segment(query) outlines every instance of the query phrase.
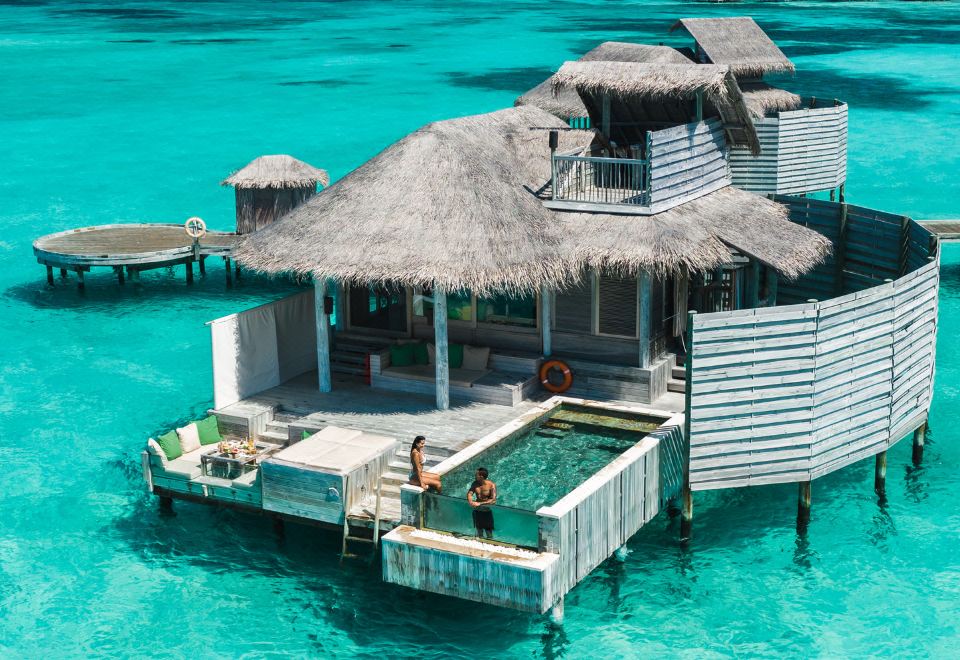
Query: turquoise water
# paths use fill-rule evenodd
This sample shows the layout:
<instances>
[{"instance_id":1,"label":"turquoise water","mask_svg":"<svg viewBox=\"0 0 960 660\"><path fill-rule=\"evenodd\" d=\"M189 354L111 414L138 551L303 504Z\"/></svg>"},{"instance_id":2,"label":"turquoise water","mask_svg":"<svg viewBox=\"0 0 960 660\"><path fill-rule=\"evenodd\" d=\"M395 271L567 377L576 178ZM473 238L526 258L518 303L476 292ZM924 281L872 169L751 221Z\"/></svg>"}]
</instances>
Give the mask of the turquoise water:
<instances>
[{"instance_id":1,"label":"turquoise water","mask_svg":"<svg viewBox=\"0 0 960 660\"><path fill-rule=\"evenodd\" d=\"M960 398L960 355L951 338L960 330L960 248L945 247L937 381L930 441L922 468L910 468L908 442L890 451L887 503L877 505L870 460L816 481L810 535L800 540L794 532L796 488L785 486L728 491L697 498L694 542L679 549L677 524L660 516L632 540L625 561L609 560L568 596L562 630L540 618L381 585L377 571L337 564L338 537L293 526L279 543L264 520L180 503L172 516L160 513L140 482L138 453L147 434L200 414L212 402L206 320L279 296L282 286L247 278L228 292L218 268L186 295L183 280L151 273L142 292L119 289L106 274L91 276L84 296L67 284L48 291L29 247L34 236L79 225L203 217L215 228L230 228L233 198L218 180L259 154L287 152L341 176L388 143L429 120L500 108L567 58L604 39L671 40L664 28L678 15L754 14L802 69L791 85L797 90L850 101L850 201L923 218L957 217L960 110L960 8L955 3L807 2L712 4L669 2L279 2L57 3L0 1L0 339L0 653L9 657L143 656L200 657L278 656L447 658L471 655L529 658L767 655L954 655L960 637L959 432L952 414Z\"/></svg>"}]
</instances>

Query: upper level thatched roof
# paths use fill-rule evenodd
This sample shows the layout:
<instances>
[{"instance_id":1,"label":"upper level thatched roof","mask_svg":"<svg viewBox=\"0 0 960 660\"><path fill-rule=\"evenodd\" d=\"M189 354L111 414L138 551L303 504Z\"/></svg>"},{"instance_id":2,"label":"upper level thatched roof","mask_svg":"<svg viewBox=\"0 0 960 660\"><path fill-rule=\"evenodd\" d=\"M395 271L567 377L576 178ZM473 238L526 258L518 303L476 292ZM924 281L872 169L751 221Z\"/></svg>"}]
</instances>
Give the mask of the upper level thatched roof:
<instances>
[{"instance_id":1,"label":"upper level thatched roof","mask_svg":"<svg viewBox=\"0 0 960 660\"><path fill-rule=\"evenodd\" d=\"M606 95L624 102L623 115L636 116L637 105L647 101L667 101L692 98L699 92L717 109L733 144L748 144L755 154L759 154L759 143L753 122L735 78L727 66L695 64L658 64L600 61L565 62L553 78L555 88L573 88L580 95L595 125L599 124L602 112L602 97Z\"/></svg>"},{"instance_id":2,"label":"upper level thatched roof","mask_svg":"<svg viewBox=\"0 0 960 660\"><path fill-rule=\"evenodd\" d=\"M666 46L656 46L618 42L604 42L583 55L578 61L613 61L646 63L689 64L690 60L677 50ZM564 120L574 117L587 117L587 111L578 93L574 89L564 86L554 86L552 76L518 98L513 105L534 105Z\"/></svg>"},{"instance_id":3,"label":"upper level thatched roof","mask_svg":"<svg viewBox=\"0 0 960 660\"><path fill-rule=\"evenodd\" d=\"M671 32L677 29L684 29L692 36L709 63L729 66L737 77L759 77L768 72L794 72L795 66L776 45L750 17L728 17L726 18L687 18L681 19L671 27Z\"/></svg>"},{"instance_id":4,"label":"upper level thatched roof","mask_svg":"<svg viewBox=\"0 0 960 660\"><path fill-rule=\"evenodd\" d=\"M289 155L265 155L257 158L222 181L220 185L228 185L240 188L281 188L314 186L318 183L324 186L329 185L329 176L326 171L312 166Z\"/></svg>"},{"instance_id":5,"label":"upper level thatched roof","mask_svg":"<svg viewBox=\"0 0 960 660\"><path fill-rule=\"evenodd\" d=\"M536 194L550 177L548 131L560 130L560 150L580 149L594 139L591 131L565 130L565 123L536 107L522 106L492 113L432 123L396 142L359 168L269 226L241 239L235 254L239 264L268 273L292 272L355 282L393 282L410 285L441 286L448 290L470 289L479 294L529 292L543 285L562 286L589 266L635 272L642 269L658 272L712 269L730 260L730 247L742 249L790 278L818 264L829 251L829 242L817 233L787 221L785 207L750 193L726 188L661 214L648 217L564 212L547 209Z\"/></svg>"}]
</instances>

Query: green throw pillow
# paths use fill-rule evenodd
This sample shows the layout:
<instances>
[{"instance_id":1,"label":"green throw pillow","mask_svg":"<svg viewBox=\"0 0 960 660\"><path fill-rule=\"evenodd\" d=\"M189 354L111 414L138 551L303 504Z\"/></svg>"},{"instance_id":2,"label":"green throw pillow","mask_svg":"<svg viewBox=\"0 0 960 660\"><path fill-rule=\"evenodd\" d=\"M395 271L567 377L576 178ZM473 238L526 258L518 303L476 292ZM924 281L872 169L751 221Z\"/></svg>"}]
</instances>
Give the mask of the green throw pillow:
<instances>
[{"instance_id":1,"label":"green throw pillow","mask_svg":"<svg viewBox=\"0 0 960 660\"><path fill-rule=\"evenodd\" d=\"M157 442L160 446L169 461L179 458L182 454L178 433L174 430L157 437Z\"/></svg>"},{"instance_id":2,"label":"green throw pillow","mask_svg":"<svg viewBox=\"0 0 960 660\"><path fill-rule=\"evenodd\" d=\"M454 369L461 368L463 363L463 355L464 353L462 344L454 343L450 343L448 347L449 364L449 368Z\"/></svg>"},{"instance_id":3,"label":"green throw pillow","mask_svg":"<svg viewBox=\"0 0 960 660\"><path fill-rule=\"evenodd\" d=\"M309 431L305 430L303 430L301 436L301 440L305 440L306 439L312 435Z\"/></svg>"},{"instance_id":4,"label":"green throw pillow","mask_svg":"<svg viewBox=\"0 0 960 660\"><path fill-rule=\"evenodd\" d=\"M411 345L413 345L414 360L417 365L425 365L429 364L429 356L427 346L425 342L419 342Z\"/></svg>"},{"instance_id":5,"label":"green throw pillow","mask_svg":"<svg viewBox=\"0 0 960 660\"><path fill-rule=\"evenodd\" d=\"M390 365L394 367L404 367L414 364L414 344L395 344L390 346Z\"/></svg>"},{"instance_id":6,"label":"green throw pillow","mask_svg":"<svg viewBox=\"0 0 960 660\"><path fill-rule=\"evenodd\" d=\"M196 422L200 443L203 446L219 443L223 439L219 431L217 416L212 415L201 421Z\"/></svg>"}]
</instances>

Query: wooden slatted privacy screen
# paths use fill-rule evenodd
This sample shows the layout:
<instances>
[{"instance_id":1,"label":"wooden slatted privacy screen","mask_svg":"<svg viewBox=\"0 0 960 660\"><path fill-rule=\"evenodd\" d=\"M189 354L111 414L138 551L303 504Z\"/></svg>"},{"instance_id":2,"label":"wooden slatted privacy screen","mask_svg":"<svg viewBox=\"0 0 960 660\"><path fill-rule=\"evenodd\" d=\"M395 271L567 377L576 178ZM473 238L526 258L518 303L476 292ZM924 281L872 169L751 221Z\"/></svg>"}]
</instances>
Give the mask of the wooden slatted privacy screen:
<instances>
[{"instance_id":1,"label":"wooden slatted privacy screen","mask_svg":"<svg viewBox=\"0 0 960 660\"><path fill-rule=\"evenodd\" d=\"M762 193L794 194L831 189L844 183L846 176L847 132L847 105L840 105L780 112L777 116L754 121L761 146L761 154L755 158L746 147L733 147L730 152L730 166L733 185L747 190Z\"/></svg>"},{"instance_id":2,"label":"wooden slatted privacy screen","mask_svg":"<svg viewBox=\"0 0 960 660\"><path fill-rule=\"evenodd\" d=\"M578 285L557 292L555 298L555 329L561 331L591 334L593 317L592 306L592 276L586 274Z\"/></svg>"},{"instance_id":3,"label":"wooden slatted privacy screen","mask_svg":"<svg viewBox=\"0 0 960 660\"><path fill-rule=\"evenodd\" d=\"M544 600L552 605L652 519L668 499L678 495L682 486L683 418L681 414L671 419L555 504L539 509L541 552L556 552L561 556L556 569L550 577L550 596Z\"/></svg>"},{"instance_id":4,"label":"wooden slatted privacy screen","mask_svg":"<svg viewBox=\"0 0 960 660\"><path fill-rule=\"evenodd\" d=\"M614 275L598 275L598 330L600 334L633 337L637 336L638 285L636 277L622 277Z\"/></svg>"},{"instance_id":5,"label":"wooden slatted privacy screen","mask_svg":"<svg viewBox=\"0 0 960 660\"><path fill-rule=\"evenodd\" d=\"M811 480L884 450L925 421L933 391L939 262L925 258L929 243L910 220L907 233L907 263L923 264L906 276L822 302L693 316L690 411L690 482L694 490ZM851 285L874 280L887 268L879 261L854 266L870 272L844 272ZM870 221L881 226L874 235L900 245L899 234L888 234L883 213L871 219L862 209L849 208L867 226ZM877 254L891 256L879 248Z\"/></svg>"},{"instance_id":6,"label":"wooden slatted privacy screen","mask_svg":"<svg viewBox=\"0 0 960 660\"><path fill-rule=\"evenodd\" d=\"M649 133L650 186L650 207L655 213L707 194L730 184L730 176L725 138L720 120L715 118L702 122L689 124Z\"/></svg>"}]
</instances>

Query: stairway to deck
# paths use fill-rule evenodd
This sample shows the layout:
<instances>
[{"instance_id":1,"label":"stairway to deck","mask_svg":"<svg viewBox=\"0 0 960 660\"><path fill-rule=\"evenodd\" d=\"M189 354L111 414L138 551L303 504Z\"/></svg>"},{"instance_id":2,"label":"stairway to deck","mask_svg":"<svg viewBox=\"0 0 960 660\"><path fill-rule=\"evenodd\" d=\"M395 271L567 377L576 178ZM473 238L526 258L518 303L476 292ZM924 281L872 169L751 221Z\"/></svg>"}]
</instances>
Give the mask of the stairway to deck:
<instances>
[{"instance_id":1,"label":"stairway to deck","mask_svg":"<svg viewBox=\"0 0 960 660\"><path fill-rule=\"evenodd\" d=\"M338 335L335 339L331 352L331 371L336 373L366 376L367 370L367 358L371 353L381 351L391 343L391 339L370 336L350 335Z\"/></svg>"}]
</instances>

